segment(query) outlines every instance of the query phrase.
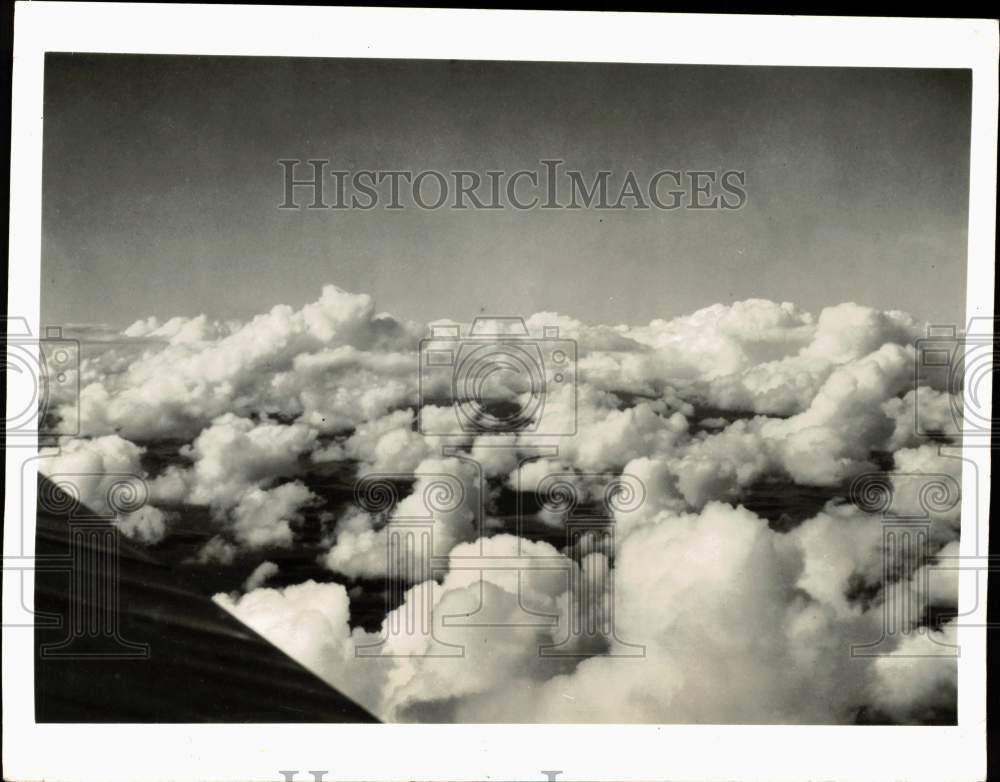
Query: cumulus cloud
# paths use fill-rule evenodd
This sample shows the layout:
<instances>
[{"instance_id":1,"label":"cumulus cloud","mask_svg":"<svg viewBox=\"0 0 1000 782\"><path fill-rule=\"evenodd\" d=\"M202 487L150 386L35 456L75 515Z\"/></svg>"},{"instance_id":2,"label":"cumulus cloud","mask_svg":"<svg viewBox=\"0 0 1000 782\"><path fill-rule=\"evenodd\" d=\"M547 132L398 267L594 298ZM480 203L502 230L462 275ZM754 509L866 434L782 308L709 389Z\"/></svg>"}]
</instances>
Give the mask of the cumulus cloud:
<instances>
[{"instance_id":1,"label":"cumulus cloud","mask_svg":"<svg viewBox=\"0 0 1000 782\"><path fill-rule=\"evenodd\" d=\"M212 564L231 565L236 559L238 551L235 545L216 535L209 540L197 553L193 560L201 564Z\"/></svg>"},{"instance_id":2,"label":"cumulus cloud","mask_svg":"<svg viewBox=\"0 0 1000 782\"><path fill-rule=\"evenodd\" d=\"M294 538L290 524L301 519L299 510L315 497L302 483L296 481L283 484L269 490L254 488L246 492L232 510L233 521L232 530L236 540L250 548L262 548L270 546L290 547Z\"/></svg>"},{"instance_id":3,"label":"cumulus cloud","mask_svg":"<svg viewBox=\"0 0 1000 782\"><path fill-rule=\"evenodd\" d=\"M945 438L957 439L960 432L962 401L961 394L955 394L925 386L921 386L907 392L902 398L897 397L887 400L883 405L883 409L894 422L894 431L887 448L892 451L919 445L927 439L925 435L929 433L935 433Z\"/></svg>"},{"instance_id":4,"label":"cumulus cloud","mask_svg":"<svg viewBox=\"0 0 1000 782\"><path fill-rule=\"evenodd\" d=\"M325 557L325 563L330 569L348 576L385 576L390 558L388 553L390 524L428 524L431 540L430 545L415 552L412 573L429 573L429 557L447 554L458 543L475 539L487 521L484 516L483 480L478 466L469 460L450 457L425 459L417 465L411 492L394 504L388 504L387 500L395 498L397 488L392 476L375 476L373 482L361 484L361 493L367 497L363 504L370 510L350 513L338 524L336 542ZM396 481L405 476L395 476Z\"/></svg>"},{"instance_id":5,"label":"cumulus cloud","mask_svg":"<svg viewBox=\"0 0 1000 782\"><path fill-rule=\"evenodd\" d=\"M149 544L156 543L163 539L167 530L168 516L163 510L148 502L148 477L141 464L142 448L116 435L90 439L62 438L58 447L42 448L40 452L39 471L51 479L55 485L73 497L92 512L107 516L117 528L127 536ZM45 497L41 506L45 507Z\"/></svg>"},{"instance_id":6,"label":"cumulus cloud","mask_svg":"<svg viewBox=\"0 0 1000 782\"><path fill-rule=\"evenodd\" d=\"M216 599L275 643L387 720L442 721L781 723L790 722L851 722L863 708L915 721L934 707L947 712L950 690L936 685L952 681L954 663L943 656L912 665L891 665L896 660L851 657L849 647L879 638L881 607L848 611L827 587L835 577L818 574L809 565L811 539L780 535L749 511L714 502L698 514L671 515L630 535L619 549L613 571L599 553L576 563L551 546L502 535L453 548L451 568L441 584L429 581L409 587L403 604L388 615L379 634L349 628L349 604L344 587L309 583L280 590L258 590L238 599L219 594ZM572 573L614 573L613 611L609 618L626 656L606 656L570 632L570 617L581 596L569 589ZM433 633L390 633L393 624L419 614L425 601L432 606ZM460 566L468 555L490 556L494 570ZM350 658L358 647L380 650L374 657ZM304 601L300 593L327 593L325 600ZM546 568L525 565L524 556L544 559ZM545 656L544 649L559 648L564 656ZM918 642L905 636L902 651ZM505 556L511 571L502 570Z\"/></svg>"},{"instance_id":7,"label":"cumulus cloud","mask_svg":"<svg viewBox=\"0 0 1000 782\"><path fill-rule=\"evenodd\" d=\"M303 470L302 463L316 446L317 431L301 423L285 425L266 420L257 423L228 413L216 419L197 436L192 444L181 449L181 455L192 463L190 467L171 466L152 482L153 495L163 501L209 506L217 520L223 523L236 544L252 549L274 546L289 548L293 541L292 523L301 520L301 509L318 499L300 480L274 485L279 480L297 475ZM227 550L213 543L208 555L212 559L211 551L224 552L223 559L231 559Z\"/></svg>"},{"instance_id":8,"label":"cumulus cloud","mask_svg":"<svg viewBox=\"0 0 1000 782\"><path fill-rule=\"evenodd\" d=\"M136 321L121 333L127 337L161 339L173 344L194 343L203 342L227 336L238 330L242 326L238 321L222 322L209 320L205 314L191 318L176 316L161 324L155 315Z\"/></svg>"},{"instance_id":9,"label":"cumulus cloud","mask_svg":"<svg viewBox=\"0 0 1000 782\"><path fill-rule=\"evenodd\" d=\"M193 466L180 476L189 489L188 500L193 503L229 507L235 505L248 489L259 483L297 474L300 470L299 460L301 455L309 452L315 445L316 431L302 424L285 425L269 421L256 423L246 418L240 418L230 413L216 419L200 433L190 446L183 449L182 454L193 462Z\"/></svg>"},{"instance_id":10,"label":"cumulus cloud","mask_svg":"<svg viewBox=\"0 0 1000 782\"><path fill-rule=\"evenodd\" d=\"M346 588L340 584L307 582L278 589L258 588L243 595L216 594L213 600L307 668L329 682L334 682L343 693L374 713L379 705L379 695L386 686L385 676L388 666L375 659L366 667L356 666L355 647L377 640L377 636L351 629L349 622L349 598Z\"/></svg>"},{"instance_id":11,"label":"cumulus cloud","mask_svg":"<svg viewBox=\"0 0 1000 782\"><path fill-rule=\"evenodd\" d=\"M911 635L899 646L898 655L876 658L876 701L881 709L898 722L918 724L935 718L937 713L954 710L957 691L956 626L950 622L938 631L929 631Z\"/></svg>"},{"instance_id":12,"label":"cumulus cloud","mask_svg":"<svg viewBox=\"0 0 1000 782\"><path fill-rule=\"evenodd\" d=\"M131 353L130 360L120 373L102 373L85 360L80 368L84 378L79 403L81 430L94 435L117 431L129 439L148 440L158 437L197 433L207 422L226 413L246 414L256 411L278 413L330 428L349 426L376 410L384 412L398 401L413 397L413 359L393 357L393 351L412 351L420 332L415 326L376 312L370 296L351 294L331 285L324 287L320 299L297 310L282 304L244 324L211 324L206 318L172 319L161 325L154 319L132 324L122 337L159 337L164 344L144 348L138 356L125 344L100 359L103 365L113 363L117 352ZM397 380L388 383L394 371Z\"/></svg>"},{"instance_id":13,"label":"cumulus cloud","mask_svg":"<svg viewBox=\"0 0 1000 782\"><path fill-rule=\"evenodd\" d=\"M810 314L789 303L750 299L640 326L588 324L559 313L539 313L526 320L531 340L546 340L546 326L578 344L577 384L547 389L540 434L466 432L448 401L454 387L445 372L418 396L419 341L426 329L376 311L372 298L326 286L318 300L298 309L282 305L242 323L179 317L136 321L107 350L81 363L80 440L68 442L60 459L85 459L97 476L141 467L142 448L168 437L183 440L178 456L149 479L153 502L164 509L192 504L210 509L211 527L195 561L225 563L273 548L296 549L297 531L308 512L324 514L322 565L353 588L311 581L274 590L265 586L278 568L267 560L217 602L383 719L408 721L847 722L873 715L901 723L942 720L954 709L954 661L932 657L907 665L849 655L850 646L879 638L885 600L914 594L933 562L907 564L886 584L885 518L892 512L927 521L929 556L956 552L961 506L947 493L961 484L961 462L942 453L937 444L958 441L957 400L941 376L915 373L921 325L905 314L844 303ZM554 475L570 488L582 515L596 515L610 485L627 477L639 483L641 502L601 512L615 524L614 546L595 532L572 538L576 516L542 501ZM399 576L402 603L387 613L380 632L366 632L351 615L352 594L388 574ZM750 509L763 490L775 502L821 498L783 526ZM390 569L390 541L404 527L433 539L400 571ZM155 509L119 521L125 533L156 541L170 528ZM892 494L888 508L868 506L852 493L853 480L874 472ZM915 625L897 642L903 652L952 637L954 628ZM431 605L434 635L395 636L389 629ZM321 470L334 471L355 497L336 505L312 481ZM515 378L499 377L490 394L510 405L530 398ZM931 601L947 608L957 602L956 580L932 578ZM512 535L512 509L532 501L531 532ZM581 611L612 633L579 634L569 631ZM106 488L98 476L85 489L94 499ZM357 657L358 647L400 653ZM575 433L546 440L546 430ZM524 567L526 554L545 567Z\"/></svg>"},{"instance_id":14,"label":"cumulus cloud","mask_svg":"<svg viewBox=\"0 0 1000 782\"><path fill-rule=\"evenodd\" d=\"M351 434L344 440L319 450L312 456L316 462L350 461L359 463L359 474L371 473L402 473L415 471L420 462L440 451L439 438L426 437L415 430L415 415L411 409L402 409L380 417L374 417L357 426Z\"/></svg>"},{"instance_id":15,"label":"cumulus cloud","mask_svg":"<svg viewBox=\"0 0 1000 782\"><path fill-rule=\"evenodd\" d=\"M279 566L271 561L265 561L256 567L249 577L244 581L243 588L245 592L250 592L262 586L271 578L279 572Z\"/></svg>"}]
</instances>

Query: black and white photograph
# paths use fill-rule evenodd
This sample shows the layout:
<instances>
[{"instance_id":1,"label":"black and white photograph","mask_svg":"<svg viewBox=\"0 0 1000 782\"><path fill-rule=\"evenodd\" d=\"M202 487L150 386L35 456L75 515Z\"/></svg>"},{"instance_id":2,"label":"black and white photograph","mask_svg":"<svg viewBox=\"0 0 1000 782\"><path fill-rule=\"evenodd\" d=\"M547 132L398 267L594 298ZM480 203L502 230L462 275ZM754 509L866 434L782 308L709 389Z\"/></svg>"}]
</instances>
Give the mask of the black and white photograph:
<instances>
[{"instance_id":1,"label":"black and white photograph","mask_svg":"<svg viewBox=\"0 0 1000 782\"><path fill-rule=\"evenodd\" d=\"M806 62L673 59L666 43L658 59L546 55L476 56L458 42L428 55L382 45L328 53L216 50L41 46L32 50L37 133L12 138L36 157L28 239L17 240L18 189L12 187L12 259L35 278L23 287L11 276L5 369L27 382L9 396L5 427L9 497L5 509L4 702L35 730L148 731L272 725L329 735L324 766L288 752L252 779L360 779L347 755L392 753L387 724L432 726L442 744L460 727L518 750L499 730L565 730L562 746L616 741L602 731L663 730L663 753L678 750L674 730L832 728L847 742L887 734L913 750L894 778L973 779L984 765L985 605L993 334L997 23L968 23L982 44L961 52L955 27L935 63ZM576 767L554 743L548 766L529 750L519 779L627 779L634 772ZM11 747L31 780L101 777L97 754L80 768ZM740 778L722 759L672 767L643 750L645 778ZM983 745L960 762L918 760L929 748L918 727ZM806 758L769 778L866 778L863 765L809 766ZM456 756L454 775L372 769L366 779L471 778ZM191 763L190 778L252 778L217 771ZM508 769L492 749L477 779ZM182 778L172 759L142 778ZM212 751L238 753L236 734L213 741ZM584 15L580 23L596 37L606 15ZM491 13L480 11L469 36L484 36ZM347 16L343 23L380 31L378 20ZM10 642L30 665L12 673ZM703 753L725 748L698 733ZM993 71L970 64L984 51Z\"/></svg>"}]
</instances>

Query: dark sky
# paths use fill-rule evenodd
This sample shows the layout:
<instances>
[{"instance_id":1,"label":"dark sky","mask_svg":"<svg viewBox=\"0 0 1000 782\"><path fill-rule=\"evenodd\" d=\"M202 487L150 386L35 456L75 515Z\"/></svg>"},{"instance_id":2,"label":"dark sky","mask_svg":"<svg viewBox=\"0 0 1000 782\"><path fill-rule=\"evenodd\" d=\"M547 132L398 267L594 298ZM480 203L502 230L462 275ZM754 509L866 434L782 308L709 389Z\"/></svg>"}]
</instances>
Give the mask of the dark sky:
<instances>
[{"instance_id":1,"label":"dark sky","mask_svg":"<svg viewBox=\"0 0 1000 782\"><path fill-rule=\"evenodd\" d=\"M44 323L108 323L121 326L151 314L245 318L281 302L297 306L316 298L324 282L375 295L377 309L420 320L554 310L590 321L641 323L682 314L712 303L754 297L792 301L809 310L849 300L936 320L963 320L964 303L971 82L969 71L202 57L49 54L45 77L42 310ZM542 158L556 157L589 174L602 167L647 177L659 169L746 170L748 201L742 210L421 211L279 211L283 179L278 158L328 158L343 169L535 169Z\"/></svg>"}]
</instances>

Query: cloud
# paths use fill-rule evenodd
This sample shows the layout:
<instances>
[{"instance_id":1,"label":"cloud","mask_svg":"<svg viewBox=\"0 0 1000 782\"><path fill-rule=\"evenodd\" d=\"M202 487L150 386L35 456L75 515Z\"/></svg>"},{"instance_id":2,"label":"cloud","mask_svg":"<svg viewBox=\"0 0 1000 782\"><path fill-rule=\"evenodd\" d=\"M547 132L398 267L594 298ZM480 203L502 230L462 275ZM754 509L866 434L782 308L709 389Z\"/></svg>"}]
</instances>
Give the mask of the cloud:
<instances>
[{"instance_id":1,"label":"cloud","mask_svg":"<svg viewBox=\"0 0 1000 782\"><path fill-rule=\"evenodd\" d=\"M340 584L307 582L278 589L257 588L240 597L222 593L214 596L214 601L266 638L307 668L329 682L336 682L339 690L373 712L379 707L378 697L386 686L385 677L387 666L380 660L371 660L366 667L356 666L355 647L375 639L360 631L352 631L349 625L349 599L346 588Z\"/></svg>"},{"instance_id":2,"label":"cloud","mask_svg":"<svg viewBox=\"0 0 1000 782\"><path fill-rule=\"evenodd\" d=\"M938 446L927 444L915 448L901 449L894 453L895 468L892 473L892 493L889 511L894 515L926 521L930 524L932 541L937 549L947 543L958 540L961 516L962 469L963 461L953 452L943 454Z\"/></svg>"},{"instance_id":3,"label":"cloud","mask_svg":"<svg viewBox=\"0 0 1000 782\"><path fill-rule=\"evenodd\" d=\"M211 538L197 553L193 560L201 564L213 564L230 565L235 561L238 552L236 546L217 535Z\"/></svg>"},{"instance_id":4,"label":"cloud","mask_svg":"<svg viewBox=\"0 0 1000 782\"><path fill-rule=\"evenodd\" d=\"M232 531L237 541L250 548L262 548L271 546L290 547L294 538L290 523L301 520L300 509L314 499L314 495L301 483L297 481L283 484L270 490L254 488L247 491L232 510L233 521Z\"/></svg>"},{"instance_id":5,"label":"cloud","mask_svg":"<svg viewBox=\"0 0 1000 782\"><path fill-rule=\"evenodd\" d=\"M892 451L919 445L927 439L925 435L933 432L945 437L957 438L960 433L962 402L961 394L953 394L926 386L921 386L907 392L902 398L893 398L886 401L883 405L884 412L895 421L895 428L887 448Z\"/></svg>"},{"instance_id":6,"label":"cloud","mask_svg":"<svg viewBox=\"0 0 1000 782\"><path fill-rule=\"evenodd\" d=\"M952 653L956 644L956 628L954 624L946 624L938 631L910 635L899 647L897 656L876 658L877 677L875 687L876 701L879 707L897 722L918 724L933 719L937 713L954 711L957 694L957 657Z\"/></svg>"},{"instance_id":7,"label":"cloud","mask_svg":"<svg viewBox=\"0 0 1000 782\"><path fill-rule=\"evenodd\" d=\"M191 445L181 452L194 464L184 477L189 489L188 502L227 508L235 505L249 489L260 483L298 474L301 470L300 457L315 447L317 432L309 427L298 423L288 425L267 421L257 423L228 413L216 419L198 435Z\"/></svg>"},{"instance_id":8,"label":"cloud","mask_svg":"<svg viewBox=\"0 0 1000 782\"><path fill-rule=\"evenodd\" d=\"M179 316L171 318L163 324L154 316L136 321L122 332L125 337L161 339L173 344L198 343L221 338L239 330L242 324L236 321L225 322L211 321L204 314L191 318Z\"/></svg>"},{"instance_id":9,"label":"cloud","mask_svg":"<svg viewBox=\"0 0 1000 782\"><path fill-rule=\"evenodd\" d=\"M429 573L429 556L447 555L457 543L474 540L487 522L483 512L485 502L481 472L473 462L456 458L428 458L417 464L412 491L391 504L387 500L397 499L398 481L405 476L371 475L370 480L359 485L359 492L367 498L363 502L369 510L351 511L339 522L336 531L336 542L325 557L325 564L332 570L353 577L369 577L385 575L388 567L389 523L428 525L432 541L428 548L419 550L414 556L413 573Z\"/></svg>"},{"instance_id":10,"label":"cloud","mask_svg":"<svg viewBox=\"0 0 1000 782\"><path fill-rule=\"evenodd\" d=\"M429 581L409 587L403 604L387 616L380 634L350 629L347 591L339 585L304 584L279 590L260 589L236 600L221 594L216 599L272 641L387 720L432 721L770 723L851 722L863 708L911 720L950 703L947 689L936 691L935 685L950 678L953 665L945 659L895 667L882 658L852 658L849 646L879 638L882 608L847 610L828 587L833 580L811 569L811 554L803 550L818 539L777 534L751 512L714 502L698 514L670 515L629 535L619 548L612 571L602 554L591 554L578 564L550 546L504 535L457 545L451 552L451 568L441 584ZM627 650L643 649L640 657L601 656L585 637L567 645L569 619L581 597L568 588L575 571L577 583L596 584L613 572L615 590L596 602ZM388 632L420 613L425 603L433 606L433 633ZM495 570L462 564L470 555L491 557ZM357 647L379 648L381 655L351 659ZM548 658L539 650L555 646L576 656ZM544 558L545 567L525 565L525 557ZM902 638L902 652L916 642Z\"/></svg>"},{"instance_id":11,"label":"cloud","mask_svg":"<svg viewBox=\"0 0 1000 782\"><path fill-rule=\"evenodd\" d=\"M721 431L697 438L677 457L675 469L679 487L690 505L697 508L710 499L738 499L743 489L767 475L784 476L798 484L809 486L839 486L861 473L877 469L872 454L892 446L897 424L884 408L887 402L898 396L912 379L913 350L890 343L861 358L853 359L833 370L817 391L805 410L787 418L758 417L734 422Z\"/></svg>"},{"instance_id":12,"label":"cloud","mask_svg":"<svg viewBox=\"0 0 1000 782\"><path fill-rule=\"evenodd\" d=\"M298 309L282 305L242 323L196 318L143 319L81 365L83 438L61 457L86 458L97 476L85 490L96 499L105 488L101 477L123 467L141 470L142 445L170 436L185 440L180 459L149 480L152 499L162 509L194 504L211 509L210 539L194 559L225 564L297 545L296 530L308 511L324 518L322 565L338 577L358 580L352 587L310 581L277 589L265 587L278 568L267 560L217 602L383 719L406 721L845 723L874 716L900 722L941 721L954 709L954 665L944 658L903 665L850 655L850 647L880 637L884 601L917 592L910 567L883 584L885 564L899 564L882 540L886 512L921 515L929 526L928 554L955 553L961 508L949 491L961 483L961 461L942 454L936 441L957 439L954 405L943 378L925 372L914 389L918 324L906 314L844 303L810 314L789 303L750 299L640 326L590 324L553 312L527 318L531 339L544 340L547 325L578 344L577 386L546 390L543 421L550 431L576 432L553 440L529 431L503 436L463 431L448 398L452 390L445 374L423 408L417 387L419 326L376 312L372 298L326 286L318 300ZM597 516L608 486L629 476L642 488L633 507L612 509L614 546L592 533L568 547L570 514L544 504L522 539L512 535L511 507L546 492L556 474L575 495L579 511ZM401 578L402 599L375 634L352 625L351 597L392 572ZM776 529L744 504L768 487L793 499L820 497L791 524ZM381 637L427 605L433 607L434 635L390 635L387 648L403 656L357 657L356 648L378 649ZM433 539L399 572L390 571L390 543L404 528ZM892 489L890 510L864 504L850 486L868 472ZM356 493L354 503L332 504L309 488L318 474L334 474ZM123 530L154 541L170 529L152 511L121 520ZM930 578L935 606L954 607L957 580ZM905 651L954 636L952 627L894 640ZM616 636L570 634L570 619L584 614ZM522 387L507 377L492 390L508 403L528 401ZM642 656L605 654L643 647ZM524 568L527 553L546 566ZM485 555L491 567L469 566Z\"/></svg>"},{"instance_id":13,"label":"cloud","mask_svg":"<svg viewBox=\"0 0 1000 782\"><path fill-rule=\"evenodd\" d=\"M158 543L167 534L168 516L163 510L149 503L148 476L140 463L144 449L116 435L90 439L61 438L59 446L40 449L39 471L93 512L107 516L117 528L127 536L148 544ZM41 501L44 509L45 500L44 496Z\"/></svg>"},{"instance_id":14,"label":"cloud","mask_svg":"<svg viewBox=\"0 0 1000 782\"><path fill-rule=\"evenodd\" d=\"M415 431L415 415L411 409L403 409L378 417L374 417L357 426L347 439L316 452L313 457L316 462L332 462L348 460L360 462L359 475L370 473L402 473L415 471L420 462L440 451L439 438L427 437Z\"/></svg>"},{"instance_id":15,"label":"cloud","mask_svg":"<svg viewBox=\"0 0 1000 782\"><path fill-rule=\"evenodd\" d=\"M222 525L231 539L229 543L241 548L291 547L294 538L292 524L301 520L301 510L318 499L300 480L277 484L281 479L297 476L304 470L303 464L317 446L317 430L300 423L282 424L267 420L256 422L228 413L216 419L197 436L192 444L181 449L181 455L192 463L190 467L170 466L152 481L152 494L164 503L210 506L216 521ZM213 540L205 556L210 560L230 561L234 551Z\"/></svg>"},{"instance_id":16,"label":"cloud","mask_svg":"<svg viewBox=\"0 0 1000 782\"><path fill-rule=\"evenodd\" d=\"M265 561L256 567L249 577L244 581L243 588L245 592L250 592L262 586L271 578L279 572L279 566L271 561Z\"/></svg>"},{"instance_id":17,"label":"cloud","mask_svg":"<svg viewBox=\"0 0 1000 782\"><path fill-rule=\"evenodd\" d=\"M88 382L80 389L80 431L91 435L118 431L129 439L142 440L196 433L209 421L226 413L272 412L292 417L302 416L313 425L343 426L358 422L356 403L364 414L413 396L412 365L407 359L392 359L392 350L413 350L419 333L416 327L376 312L370 296L352 294L328 284L319 299L297 310L281 304L241 325L210 324L206 318L172 319L161 326L155 319L135 323L126 330L123 337L159 337L164 343L145 349L119 372L90 376L91 365L85 361L81 369ZM400 378L394 385L380 382L393 365ZM135 352L127 344L101 359L106 364L113 362L116 352ZM332 387L337 391L329 401L324 398Z\"/></svg>"},{"instance_id":18,"label":"cloud","mask_svg":"<svg viewBox=\"0 0 1000 782\"><path fill-rule=\"evenodd\" d=\"M849 504L836 505L831 503L820 513L802 524L790 533L789 537L797 543L803 553L803 572L797 584L814 599L833 609L838 617L847 617L862 613L862 606L851 600L851 583L880 586L882 574L882 528L879 516L866 513Z\"/></svg>"}]
</instances>

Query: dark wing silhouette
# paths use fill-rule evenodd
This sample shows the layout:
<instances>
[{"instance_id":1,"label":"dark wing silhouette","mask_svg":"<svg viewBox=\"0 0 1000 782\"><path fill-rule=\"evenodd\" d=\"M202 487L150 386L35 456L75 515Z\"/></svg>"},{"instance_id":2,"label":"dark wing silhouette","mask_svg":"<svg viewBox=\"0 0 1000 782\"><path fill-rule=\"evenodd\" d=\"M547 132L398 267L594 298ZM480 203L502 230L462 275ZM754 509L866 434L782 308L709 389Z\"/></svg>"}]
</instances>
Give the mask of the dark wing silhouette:
<instances>
[{"instance_id":1,"label":"dark wing silhouette","mask_svg":"<svg viewBox=\"0 0 1000 782\"><path fill-rule=\"evenodd\" d=\"M324 682L204 596L181 584L169 568L116 532L108 522L67 500L54 511L38 509L35 572L35 713L37 722L145 723L254 722L377 722L371 714ZM39 496L59 497L59 490L44 477L39 477Z\"/></svg>"}]
</instances>

